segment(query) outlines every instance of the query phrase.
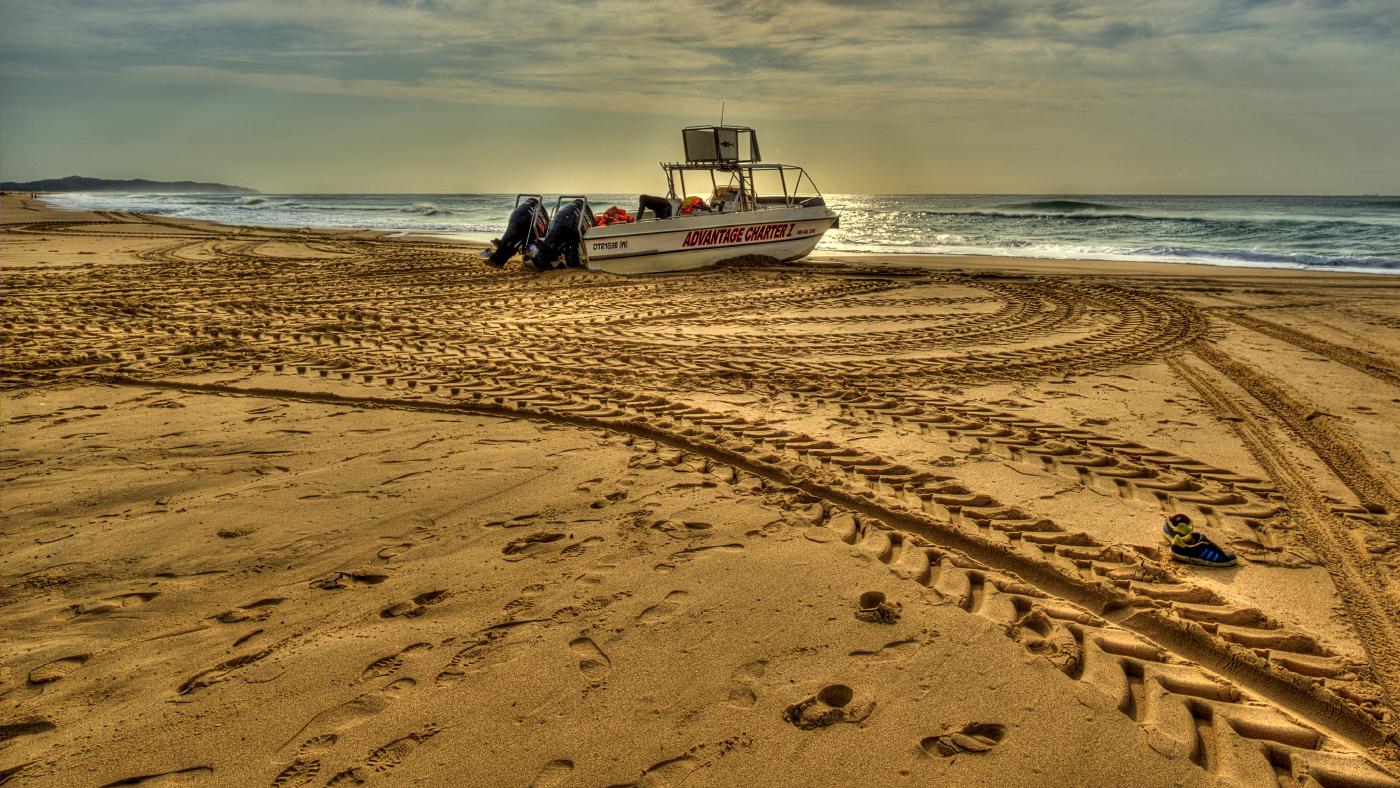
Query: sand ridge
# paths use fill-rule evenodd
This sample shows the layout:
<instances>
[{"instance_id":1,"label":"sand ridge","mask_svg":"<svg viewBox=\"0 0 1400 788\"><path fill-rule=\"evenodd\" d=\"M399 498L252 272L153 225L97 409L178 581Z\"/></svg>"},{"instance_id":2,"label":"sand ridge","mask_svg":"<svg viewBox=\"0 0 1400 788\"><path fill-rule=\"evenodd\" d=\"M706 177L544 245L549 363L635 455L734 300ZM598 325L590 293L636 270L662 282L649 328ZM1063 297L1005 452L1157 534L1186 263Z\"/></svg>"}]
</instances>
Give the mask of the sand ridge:
<instances>
[{"instance_id":1,"label":"sand ridge","mask_svg":"<svg viewBox=\"0 0 1400 788\"><path fill-rule=\"evenodd\" d=\"M64 652L53 621L116 621L117 654L193 603L111 580L102 560L80 572L49 568L89 537L95 550L177 555L153 523L142 541L85 535L83 506L63 506L51 465L71 449L98 452L87 478L94 489L133 483L108 452L159 438L143 431L156 401L178 402L184 433L232 402L262 403L285 427L224 420L251 452L301 454L305 434L346 451L382 425L448 423L463 446L523 429L492 448L492 466L385 448L398 474L338 471L327 456L288 470L240 470L306 487L328 467L344 488L286 500L258 485L227 492L248 511L310 512L304 537L343 555L290 595L254 575L235 582L211 620L241 629L205 667L191 654L161 703L245 704L279 686L335 702L247 745L237 765L210 752L161 772L99 745L75 760L110 781L162 774L191 782L356 783L387 776L521 783L497 772L504 749L453 764L442 756L475 736L514 741L460 703L524 663L536 678L518 694L565 704L545 730L577 734L586 717L550 683L563 652L589 691L609 694L609 723L634 717L676 677L653 671L640 684L618 677L618 664L664 664L688 638L619 635L618 609L652 631L702 608L730 642L764 632L793 643L748 654L712 653L686 670L703 691L650 713L648 727L706 735L624 772L578 752L533 752L540 783L722 784L738 779L801 780L808 747L844 757L847 783L885 784L947 761L942 779L1053 782L1000 761L1065 748L1073 727L1051 697L1077 697L1091 729L1121 731L1115 766L1236 783L1393 784L1400 661L1396 468L1400 283L1376 277L1115 265L1084 267L952 258L915 268L878 258L727 267L684 275L632 279L573 271L541 276L485 268L470 248L424 239L227 227L120 214L24 216L8 201L3 244L8 418L5 445L26 497L5 511L7 539L56 545L9 558L4 607L24 645L0 697L23 729L15 778L46 784L76 773L55 742L73 723L43 709L43 693L119 660L86 642ZM922 729L889 699L906 681L985 685L964 647L1002 652L993 674L1049 694L1034 712L988 701L1005 720L945 714ZM427 563L385 571L417 542L385 534L383 550L349 559L372 536L375 507L458 500L461 546L434 558L453 570L429 583ZM833 639L801 658L799 621L744 622L747 587L844 601ZM1212 573L1171 564L1156 529L1166 511L1185 511L1242 557L1241 568ZM429 628L373 657L352 689L303 670L311 662L348 677L346 659L308 657L308 641L377 634L396 621ZM623 579L546 603L510 594L535 571L577 560ZM213 511L203 472L181 486L148 458L130 502L190 499L184 514ZM317 607L302 596L362 591L377 597L331 616L335 625L264 626ZM515 510L478 512L501 468L516 465ZM1107 780L1099 755L1058 766L1060 780ZM594 742L600 760L641 758L633 735ZM843 661L904 668L860 683L839 675ZM274 563L283 548L216 536L236 550ZM718 707L766 709L726 736ZM562 512L512 525L532 500L557 500ZM888 618L921 631L858 643ZM572 477L612 451L629 470ZM630 510L607 527L567 525L619 506ZM656 576L712 565L683 588ZM150 724L152 735L194 724L183 718ZM480 565L514 573L508 583L468 570ZM819 567L793 577L770 560ZM362 731L359 763L341 731ZM330 412L365 426L315 425ZM245 732L258 715L239 712L229 723ZM381 492L428 485L378 502Z\"/></svg>"}]
</instances>

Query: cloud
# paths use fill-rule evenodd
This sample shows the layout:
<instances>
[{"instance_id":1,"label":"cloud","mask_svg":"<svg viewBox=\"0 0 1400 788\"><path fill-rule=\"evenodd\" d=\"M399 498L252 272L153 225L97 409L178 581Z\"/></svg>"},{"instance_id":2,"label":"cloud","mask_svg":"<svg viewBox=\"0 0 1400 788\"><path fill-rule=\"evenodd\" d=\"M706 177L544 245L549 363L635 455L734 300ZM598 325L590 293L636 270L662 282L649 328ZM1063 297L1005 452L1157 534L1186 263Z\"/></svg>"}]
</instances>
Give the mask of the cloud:
<instances>
[{"instance_id":1,"label":"cloud","mask_svg":"<svg viewBox=\"0 0 1400 788\"><path fill-rule=\"evenodd\" d=\"M376 0L285 2L274 0L106 3L5 0L4 63L42 62L76 71L118 71L136 77L344 96L363 90L367 95L464 103L583 106L605 99L613 109L645 111L727 99L756 113L866 112L893 121L908 108L936 101L1051 103L1082 91L1081 79L1098 91L1128 96L1211 74L1259 72L1258 63L1281 67L1268 45L1286 45L1291 57L1282 66L1326 77L1336 42L1369 46L1377 64L1398 62L1383 32L1400 29L1400 12L1390 0L1246 0L1109 3L1067 0L1048 4L1005 0L762 3L743 0L673 7L631 0L598 0L582 4L558 0Z\"/></svg>"},{"instance_id":2,"label":"cloud","mask_svg":"<svg viewBox=\"0 0 1400 788\"><path fill-rule=\"evenodd\" d=\"M1092 40L1101 46L1114 47L1133 41L1151 38L1154 34L1155 28L1149 24L1136 24L1120 21L1113 21L1105 24L1093 34Z\"/></svg>"},{"instance_id":3,"label":"cloud","mask_svg":"<svg viewBox=\"0 0 1400 788\"><path fill-rule=\"evenodd\" d=\"M21 85L66 81L156 93L174 86L211 97L238 95L248 106L320 96L379 110L395 100L419 111L402 115L405 125L431 116L463 118L549 112L674 119L714 117L722 100L735 122L824 129L860 141L873 126L910 148L958 147L973 138L1009 160L1029 150L1054 158L1068 144L1090 159L1102 149L1089 141L1102 137L1184 151L1182 128L1214 128L1232 145L1242 134L1265 140L1293 126L1329 124L1344 117L1378 139L1400 131L1400 4L1392 0L821 0L735 0L679 5L630 0L134 0L118 3L71 0L0 0L0 98L10 116L24 116ZM89 101L85 113L121 112ZM1394 162L1395 151L1376 150L1376 158Z\"/></svg>"}]
</instances>

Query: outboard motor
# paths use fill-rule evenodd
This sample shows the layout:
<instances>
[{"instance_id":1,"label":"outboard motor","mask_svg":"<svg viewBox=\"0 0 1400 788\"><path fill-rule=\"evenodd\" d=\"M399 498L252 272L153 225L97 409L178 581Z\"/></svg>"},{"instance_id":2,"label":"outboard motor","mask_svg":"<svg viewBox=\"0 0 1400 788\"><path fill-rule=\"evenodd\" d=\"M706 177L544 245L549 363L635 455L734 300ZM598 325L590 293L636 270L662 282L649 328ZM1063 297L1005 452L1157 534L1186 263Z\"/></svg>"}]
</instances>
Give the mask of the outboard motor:
<instances>
[{"instance_id":1,"label":"outboard motor","mask_svg":"<svg viewBox=\"0 0 1400 788\"><path fill-rule=\"evenodd\" d=\"M510 215L504 235L497 243L495 250L486 254L488 264L498 268L503 266L511 257L544 235L548 226L549 217L546 210L537 197L529 197L518 205Z\"/></svg>"},{"instance_id":2,"label":"outboard motor","mask_svg":"<svg viewBox=\"0 0 1400 788\"><path fill-rule=\"evenodd\" d=\"M576 268L581 266L579 250L584 231L596 223L595 217L583 199L575 199L559 208L541 242L529 246L525 253L526 262L541 271L553 269L562 254L566 267Z\"/></svg>"}]
</instances>

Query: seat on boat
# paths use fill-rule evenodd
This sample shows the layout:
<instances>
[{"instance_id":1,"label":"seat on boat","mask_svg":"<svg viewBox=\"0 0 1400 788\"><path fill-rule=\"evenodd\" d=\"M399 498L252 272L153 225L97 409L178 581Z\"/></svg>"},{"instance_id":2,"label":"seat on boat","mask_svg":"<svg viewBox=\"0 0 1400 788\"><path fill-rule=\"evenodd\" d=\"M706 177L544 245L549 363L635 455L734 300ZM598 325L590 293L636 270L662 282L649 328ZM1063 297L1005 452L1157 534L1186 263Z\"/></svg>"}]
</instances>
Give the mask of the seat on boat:
<instances>
[{"instance_id":1,"label":"seat on boat","mask_svg":"<svg viewBox=\"0 0 1400 788\"><path fill-rule=\"evenodd\" d=\"M737 211L740 192L735 186L717 186L713 191L710 202L710 210L715 213L725 213Z\"/></svg>"}]
</instances>

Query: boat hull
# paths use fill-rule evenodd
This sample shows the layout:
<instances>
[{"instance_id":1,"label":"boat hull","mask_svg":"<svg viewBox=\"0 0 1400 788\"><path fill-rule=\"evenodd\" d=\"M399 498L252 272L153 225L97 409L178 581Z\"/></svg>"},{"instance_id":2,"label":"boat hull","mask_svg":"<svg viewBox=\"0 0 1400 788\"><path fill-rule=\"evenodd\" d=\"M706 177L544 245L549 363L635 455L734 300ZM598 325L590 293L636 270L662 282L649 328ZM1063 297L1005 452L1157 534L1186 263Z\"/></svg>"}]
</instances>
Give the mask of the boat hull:
<instances>
[{"instance_id":1,"label":"boat hull","mask_svg":"<svg viewBox=\"0 0 1400 788\"><path fill-rule=\"evenodd\" d=\"M622 274L638 274L689 270L748 256L761 256L783 261L795 260L810 254L837 218L825 205L807 208L773 208L724 214L707 214L589 228L584 234L581 250L589 269Z\"/></svg>"}]
</instances>

